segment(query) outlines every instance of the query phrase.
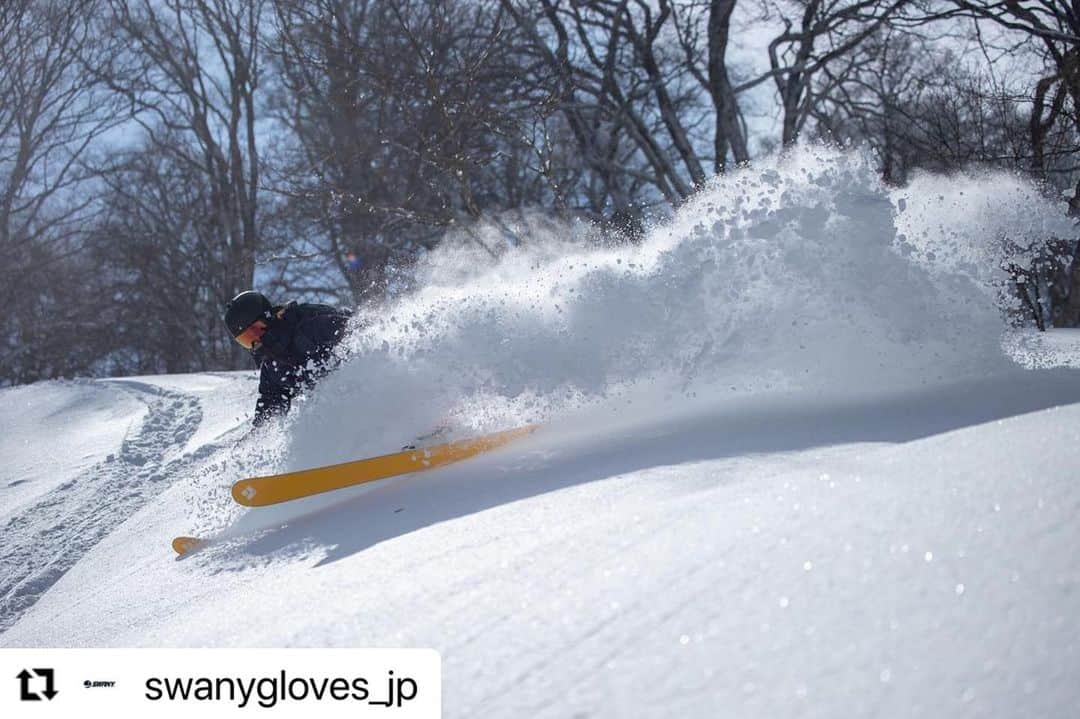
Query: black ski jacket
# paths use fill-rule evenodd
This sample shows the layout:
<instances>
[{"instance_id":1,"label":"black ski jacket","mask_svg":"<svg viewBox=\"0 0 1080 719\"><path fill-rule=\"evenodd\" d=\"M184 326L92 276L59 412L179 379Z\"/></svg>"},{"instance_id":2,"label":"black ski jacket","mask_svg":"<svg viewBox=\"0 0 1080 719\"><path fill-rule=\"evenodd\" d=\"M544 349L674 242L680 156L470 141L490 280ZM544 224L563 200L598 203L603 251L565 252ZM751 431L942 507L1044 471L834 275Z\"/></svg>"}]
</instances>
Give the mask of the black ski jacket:
<instances>
[{"instance_id":1,"label":"black ski jacket","mask_svg":"<svg viewBox=\"0 0 1080 719\"><path fill-rule=\"evenodd\" d=\"M298 303L294 301L273 308L274 318L270 321L261 343L251 354L260 368L259 396L256 406L254 425L259 426L272 416L283 415L289 411L292 399L305 389L311 387L337 363L332 349L344 338L351 311L320 304Z\"/></svg>"}]
</instances>

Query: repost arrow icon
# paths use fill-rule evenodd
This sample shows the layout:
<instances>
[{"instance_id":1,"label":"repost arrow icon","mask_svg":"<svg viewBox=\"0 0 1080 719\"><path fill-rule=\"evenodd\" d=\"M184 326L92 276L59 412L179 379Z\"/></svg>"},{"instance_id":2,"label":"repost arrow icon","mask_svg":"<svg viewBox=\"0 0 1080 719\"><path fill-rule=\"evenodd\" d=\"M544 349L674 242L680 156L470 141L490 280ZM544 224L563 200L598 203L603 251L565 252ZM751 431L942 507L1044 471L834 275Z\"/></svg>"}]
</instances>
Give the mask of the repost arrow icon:
<instances>
[{"instance_id":1,"label":"repost arrow icon","mask_svg":"<svg viewBox=\"0 0 1080 719\"><path fill-rule=\"evenodd\" d=\"M35 693L29 691L29 680L32 676L27 670L23 669L17 676L20 680L20 700L25 701L40 701L40 697Z\"/></svg>"},{"instance_id":2,"label":"repost arrow icon","mask_svg":"<svg viewBox=\"0 0 1080 719\"><path fill-rule=\"evenodd\" d=\"M54 671L51 669L39 669L35 668L34 671L37 675L46 678L46 688L42 693L50 700L58 694L58 692L54 687Z\"/></svg>"}]
</instances>

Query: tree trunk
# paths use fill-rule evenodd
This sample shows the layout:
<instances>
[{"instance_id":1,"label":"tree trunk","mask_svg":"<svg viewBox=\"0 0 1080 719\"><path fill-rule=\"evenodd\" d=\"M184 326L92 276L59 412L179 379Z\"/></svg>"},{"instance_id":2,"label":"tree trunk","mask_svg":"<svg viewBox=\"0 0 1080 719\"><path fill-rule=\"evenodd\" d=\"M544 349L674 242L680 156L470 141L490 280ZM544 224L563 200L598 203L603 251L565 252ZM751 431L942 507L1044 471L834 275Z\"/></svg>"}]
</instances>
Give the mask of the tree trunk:
<instances>
[{"instance_id":1,"label":"tree trunk","mask_svg":"<svg viewBox=\"0 0 1080 719\"><path fill-rule=\"evenodd\" d=\"M737 101L726 69L726 52L729 39L731 17L737 0L712 0L708 24L709 42L709 58L708 63L710 92L714 107L716 122L714 138L714 168L717 173L723 172L726 164L727 153L730 148L736 164L749 161L749 154L745 138L739 121Z\"/></svg>"}]
</instances>

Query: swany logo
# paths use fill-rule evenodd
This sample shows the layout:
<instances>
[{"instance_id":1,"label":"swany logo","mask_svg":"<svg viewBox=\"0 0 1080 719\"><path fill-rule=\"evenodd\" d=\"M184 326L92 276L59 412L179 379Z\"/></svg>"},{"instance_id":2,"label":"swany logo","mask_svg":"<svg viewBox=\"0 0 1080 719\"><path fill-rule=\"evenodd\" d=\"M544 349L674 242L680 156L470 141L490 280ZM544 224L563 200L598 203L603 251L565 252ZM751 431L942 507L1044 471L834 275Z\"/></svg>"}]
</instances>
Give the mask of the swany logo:
<instances>
[{"instance_id":1,"label":"swany logo","mask_svg":"<svg viewBox=\"0 0 1080 719\"><path fill-rule=\"evenodd\" d=\"M115 686L116 682L114 681L97 681L85 680L83 683L84 688L97 688L101 687L110 688Z\"/></svg>"}]
</instances>

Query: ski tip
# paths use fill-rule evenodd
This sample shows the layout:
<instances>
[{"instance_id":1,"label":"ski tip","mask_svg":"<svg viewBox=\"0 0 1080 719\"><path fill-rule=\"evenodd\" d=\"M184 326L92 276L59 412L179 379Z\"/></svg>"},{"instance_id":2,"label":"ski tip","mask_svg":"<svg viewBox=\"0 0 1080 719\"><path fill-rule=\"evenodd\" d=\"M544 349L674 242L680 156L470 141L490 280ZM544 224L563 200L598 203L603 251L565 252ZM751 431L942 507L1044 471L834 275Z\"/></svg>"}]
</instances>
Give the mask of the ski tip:
<instances>
[{"instance_id":1,"label":"ski tip","mask_svg":"<svg viewBox=\"0 0 1080 719\"><path fill-rule=\"evenodd\" d=\"M179 556L184 556L197 548L203 544L203 540L195 537L184 536L174 538L172 542L172 547Z\"/></svg>"},{"instance_id":2,"label":"ski tip","mask_svg":"<svg viewBox=\"0 0 1080 719\"><path fill-rule=\"evenodd\" d=\"M255 500L257 492L256 488L246 480L242 480L232 484L231 492L233 499L239 504L246 506L257 506L258 504Z\"/></svg>"}]
</instances>

